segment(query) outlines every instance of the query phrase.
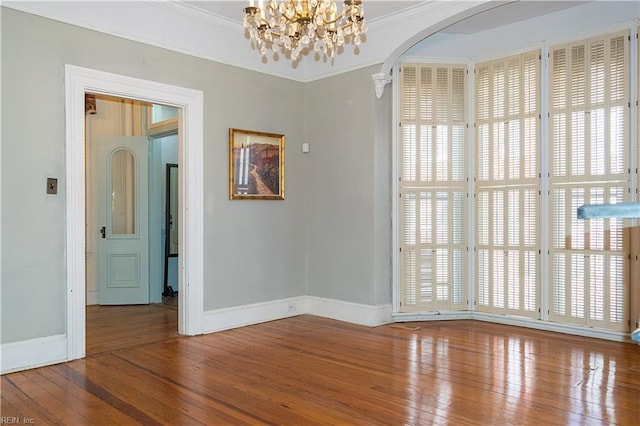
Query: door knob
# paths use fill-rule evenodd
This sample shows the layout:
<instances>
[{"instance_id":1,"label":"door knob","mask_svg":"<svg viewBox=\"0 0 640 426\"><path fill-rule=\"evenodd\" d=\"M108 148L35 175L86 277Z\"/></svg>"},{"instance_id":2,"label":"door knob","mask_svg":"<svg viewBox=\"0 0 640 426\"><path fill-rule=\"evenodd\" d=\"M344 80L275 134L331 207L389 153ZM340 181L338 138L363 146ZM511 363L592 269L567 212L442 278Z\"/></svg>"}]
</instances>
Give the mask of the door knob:
<instances>
[{"instance_id":1,"label":"door knob","mask_svg":"<svg viewBox=\"0 0 640 426\"><path fill-rule=\"evenodd\" d=\"M104 227L103 225L100 229L100 233L103 239L105 239L106 229L105 225Z\"/></svg>"}]
</instances>

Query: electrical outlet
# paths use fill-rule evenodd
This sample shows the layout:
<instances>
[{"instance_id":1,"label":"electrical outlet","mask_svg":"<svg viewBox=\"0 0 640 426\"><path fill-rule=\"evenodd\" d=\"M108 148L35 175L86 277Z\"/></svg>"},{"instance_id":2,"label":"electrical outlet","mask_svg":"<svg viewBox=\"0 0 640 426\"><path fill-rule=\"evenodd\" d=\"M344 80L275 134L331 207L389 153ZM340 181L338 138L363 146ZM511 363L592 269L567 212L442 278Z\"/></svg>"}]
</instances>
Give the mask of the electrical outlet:
<instances>
[{"instance_id":1,"label":"electrical outlet","mask_svg":"<svg viewBox=\"0 0 640 426\"><path fill-rule=\"evenodd\" d=\"M57 178L47 178L47 184L46 193L49 194L57 194L57 187L58 185Z\"/></svg>"},{"instance_id":2,"label":"electrical outlet","mask_svg":"<svg viewBox=\"0 0 640 426\"><path fill-rule=\"evenodd\" d=\"M296 312L296 304L292 302L293 303L289 303L288 306L287 310L289 313Z\"/></svg>"}]
</instances>

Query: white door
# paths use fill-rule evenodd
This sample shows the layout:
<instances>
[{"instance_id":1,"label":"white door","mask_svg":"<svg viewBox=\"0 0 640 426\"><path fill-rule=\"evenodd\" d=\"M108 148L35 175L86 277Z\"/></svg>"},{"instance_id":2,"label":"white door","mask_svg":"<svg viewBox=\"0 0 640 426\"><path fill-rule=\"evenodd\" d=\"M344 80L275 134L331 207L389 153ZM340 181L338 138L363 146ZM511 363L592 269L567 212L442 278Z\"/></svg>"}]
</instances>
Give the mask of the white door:
<instances>
[{"instance_id":1,"label":"white door","mask_svg":"<svg viewBox=\"0 0 640 426\"><path fill-rule=\"evenodd\" d=\"M105 137L99 139L98 156L99 167L98 216L99 221L98 252L99 257L98 274L99 305L149 304L148 241L148 173L147 169L148 141L146 137Z\"/></svg>"}]
</instances>

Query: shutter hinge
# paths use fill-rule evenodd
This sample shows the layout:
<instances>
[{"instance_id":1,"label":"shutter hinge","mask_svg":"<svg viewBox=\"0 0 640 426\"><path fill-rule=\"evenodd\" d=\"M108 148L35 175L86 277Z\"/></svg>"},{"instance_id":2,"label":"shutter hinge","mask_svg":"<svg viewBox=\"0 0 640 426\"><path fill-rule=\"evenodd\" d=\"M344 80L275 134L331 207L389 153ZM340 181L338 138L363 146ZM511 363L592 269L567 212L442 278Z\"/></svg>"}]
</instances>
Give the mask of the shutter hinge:
<instances>
[{"instance_id":1,"label":"shutter hinge","mask_svg":"<svg viewBox=\"0 0 640 426\"><path fill-rule=\"evenodd\" d=\"M402 248L400 246L399 251L400 252L402 252Z\"/></svg>"},{"instance_id":2,"label":"shutter hinge","mask_svg":"<svg viewBox=\"0 0 640 426\"><path fill-rule=\"evenodd\" d=\"M399 182L402 182L402 178L400 175L398 178Z\"/></svg>"},{"instance_id":3,"label":"shutter hinge","mask_svg":"<svg viewBox=\"0 0 640 426\"><path fill-rule=\"evenodd\" d=\"M399 193L399 198L402 198L402 193Z\"/></svg>"},{"instance_id":4,"label":"shutter hinge","mask_svg":"<svg viewBox=\"0 0 640 426\"><path fill-rule=\"evenodd\" d=\"M400 127L402 127L402 123L400 121L398 125Z\"/></svg>"},{"instance_id":5,"label":"shutter hinge","mask_svg":"<svg viewBox=\"0 0 640 426\"><path fill-rule=\"evenodd\" d=\"M539 308L538 312L541 313L541 309Z\"/></svg>"},{"instance_id":6,"label":"shutter hinge","mask_svg":"<svg viewBox=\"0 0 640 426\"><path fill-rule=\"evenodd\" d=\"M629 34L628 39L628 41L631 41L631 38ZM636 36L637 36L637 35L636 34Z\"/></svg>"}]
</instances>

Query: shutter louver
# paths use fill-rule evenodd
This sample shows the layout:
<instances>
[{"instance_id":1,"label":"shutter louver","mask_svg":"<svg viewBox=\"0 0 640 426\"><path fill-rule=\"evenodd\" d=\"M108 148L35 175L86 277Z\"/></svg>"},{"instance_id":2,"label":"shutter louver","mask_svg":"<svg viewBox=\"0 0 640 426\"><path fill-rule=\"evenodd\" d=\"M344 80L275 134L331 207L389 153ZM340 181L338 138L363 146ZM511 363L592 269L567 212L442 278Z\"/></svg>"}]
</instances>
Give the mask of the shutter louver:
<instances>
[{"instance_id":1,"label":"shutter louver","mask_svg":"<svg viewBox=\"0 0 640 426\"><path fill-rule=\"evenodd\" d=\"M536 236L540 215L538 197L540 161L539 145L540 51L530 52L476 65L476 208L476 278L477 310L486 312L538 317L539 242Z\"/></svg>"},{"instance_id":2,"label":"shutter louver","mask_svg":"<svg viewBox=\"0 0 640 426\"><path fill-rule=\"evenodd\" d=\"M625 116L625 109L628 102L628 46L626 33L600 37L551 48L550 78L551 96L550 124L551 164L550 188L552 196L550 200L551 223L550 320L602 328L618 331L627 331L627 311L624 300L628 290L625 283L622 220L612 219L579 220L576 216L577 207L586 204L619 203L627 200L629 187L626 171L629 165L625 151L625 139L628 134L628 120Z\"/></svg>"},{"instance_id":3,"label":"shutter louver","mask_svg":"<svg viewBox=\"0 0 640 426\"><path fill-rule=\"evenodd\" d=\"M466 309L466 216L465 202L466 198L465 146L466 136L466 67L457 65L402 64L401 103L401 125L400 192L401 266L402 312L416 312L449 309Z\"/></svg>"},{"instance_id":4,"label":"shutter louver","mask_svg":"<svg viewBox=\"0 0 640 426\"><path fill-rule=\"evenodd\" d=\"M401 313L466 309L468 305L466 263L471 252L475 257L475 310L483 312L541 318L540 308L544 308L543 318L553 321L621 332L629 331L629 320L640 314L640 288L633 274L640 270L640 245L628 243L633 231L624 229L627 219L577 219L576 209L584 204L625 202L637 198L630 185L631 165L640 164L640 108L630 98L629 32L622 32L550 47L548 69L548 93L541 94L541 52L537 50L474 65L475 192L474 199L475 250L468 252L467 205L467 165L466 81L468 77L465 66L440 64L401 64L398 163L399 188L398 215ZM637 158L630 162L630 105L637 113ZM548 101L548 145L541 146L541 110L540 101ZM545 250L548 268L541 270L541 240L549 241L549 251ZM541 161L548 165L548 191L542 190ZM638 76L640 82L640 55L636 55ZM541 306L541 291L546 291L545 306ZM636 172L636 187L640 189L640 174ZM549 239L539 238L541 232L549 233Z\"/></svg>"}]
</instances>

